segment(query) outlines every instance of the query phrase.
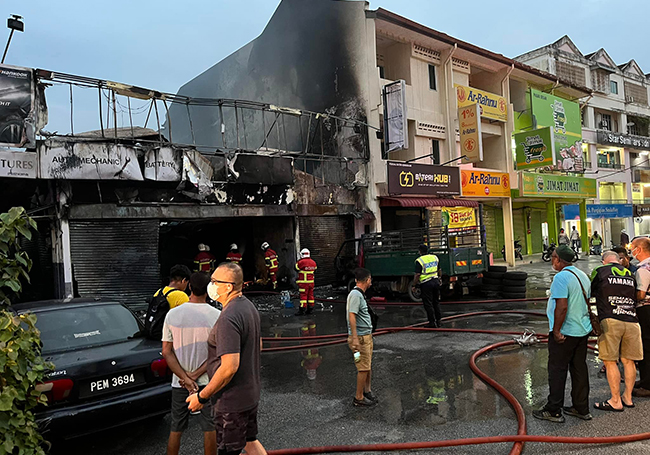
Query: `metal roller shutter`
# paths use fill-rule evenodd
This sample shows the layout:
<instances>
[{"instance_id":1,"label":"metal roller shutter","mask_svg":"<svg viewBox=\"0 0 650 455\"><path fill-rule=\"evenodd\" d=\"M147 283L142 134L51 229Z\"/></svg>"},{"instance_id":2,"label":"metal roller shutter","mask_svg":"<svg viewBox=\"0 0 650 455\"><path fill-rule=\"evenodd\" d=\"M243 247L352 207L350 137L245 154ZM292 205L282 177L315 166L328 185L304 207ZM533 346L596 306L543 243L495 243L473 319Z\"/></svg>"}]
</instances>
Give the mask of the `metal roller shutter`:
<instances>
[{"instance_id":1,"label":"metal roller shutter","mask_svg":"<svg viewBox=\"0 0 650 455\"><path fill-rule=\"evenodd\" d=\"M315 283L317 286L334 283L336 277L335 258L344 240L353 238L354 234L354 229L351 217L333 216L322 216L318 217L299 217L300 241L301 248L307 248L311 251L311 256L317 263L318 267L315 277Z\"/></svg>"},{"instance_id":2,"label":"metal roller shutter","mask_svg":"<svg viewBox=\"0 0 650 455\"><path fill-rule=\"evenodd\" d=\"M71 252L73 267L73 272L77 293L82 297L99 297L133 305L141 304L161 286L158 254L159 242L159 220L125 220L115 221L97 220L95 221L70 221Z\"/></svg>"}]
</instances>

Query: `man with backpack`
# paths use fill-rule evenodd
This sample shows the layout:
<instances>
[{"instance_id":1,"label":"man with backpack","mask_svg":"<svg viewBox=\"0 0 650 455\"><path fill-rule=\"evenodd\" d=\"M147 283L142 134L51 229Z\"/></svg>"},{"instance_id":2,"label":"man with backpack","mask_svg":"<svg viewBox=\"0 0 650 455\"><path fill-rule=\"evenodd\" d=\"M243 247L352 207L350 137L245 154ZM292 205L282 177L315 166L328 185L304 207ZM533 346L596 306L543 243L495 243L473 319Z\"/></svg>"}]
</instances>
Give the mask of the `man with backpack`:
<instances>
[{"instance_id":1,"label":"man with backpack","mask_svg":"<svg viewBox=\"0 0 650 455\"><path fill-rule=\"evenodd\" d=\"M169 285L157 291L154 295L149 305L145 318L145 326L144 335L151 339L160 341L165 318L170 309L174 308L188 302L189 298L185 291L189 283L191 272L187 266L177 264L171 268Z\"/></svg>"}]
</instances>

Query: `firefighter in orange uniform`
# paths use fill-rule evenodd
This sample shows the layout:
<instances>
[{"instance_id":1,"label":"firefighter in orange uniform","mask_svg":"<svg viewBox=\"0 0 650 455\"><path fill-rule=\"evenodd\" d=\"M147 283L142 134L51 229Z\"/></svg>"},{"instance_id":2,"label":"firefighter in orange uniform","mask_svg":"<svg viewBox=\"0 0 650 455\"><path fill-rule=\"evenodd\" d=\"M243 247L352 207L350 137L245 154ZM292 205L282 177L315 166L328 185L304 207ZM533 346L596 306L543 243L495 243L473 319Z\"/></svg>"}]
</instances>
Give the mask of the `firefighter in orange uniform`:
<instances>
[{"instance_id":1,"label":"firefighter in orange uniform","mask_svg":"<svg viewBox=\"0 0 650 455\"><path fill-rule=\"evenodd\" d=\"M270 248L269 242L264 242L261 247L265 254L265 263L267 268L268 274L268 279L273 283L273 289L277 289L278 256L276 252Z\"/></svg>"},{"instance_id":2,"label":"firefighter in orange uniform","mask_svg":"<svg viewBox=\"0 0 650 455\"><path fill-rule=\"evenodd\" d=\"M303 359L301 362L301 366L306 370L307 378L310 380L315 380L317 376L317 369L320 365L322 361L322 357L319 353L319 349L312 348L301 351ZM316 336L316 324L313 320L305 323L301 328L301 337L307 337ZM306 340L300 344L310 344L315 342L312 340Z\"/></svg>"},{"instance_id":3,"label":"firefighter in orange uniform","mask_svg":"<svg viewBox=\"0 0 650 455\"><path fill-rule=\"evenodd\" d=\"M230 245L230 250L227 254L226 257L226 261L235 263L241 266L242 259L242 255L238 252L238 248L237 244L234 243Z\"/></svg>"},{"instance_id":4,"label":"firefighter in orange uniform","mask_svg":"<svg viewBox=\"0 0 650 455\"><path fill-rule=\"evenodd\" d=\"M207 245L202 243L198 245L199 253L194 257L195 271L198 272L205 272L209 273L213 270L216 259L214 255L210 251L210 247Z\"/></svg>"},{"instance_id":5,"label":"firefighter in orange uniform","mask_svg":"<svg viewBox=\"0 0 650 455\"><path fill-rule=\"evenodd\" d=\"M300 251L301 259L297 262L295 267L298 272L298 278L297 282L300 294L300 308L296 315L310 314L313 310L315 302L314 297L314 274L317 268L317 264L310 256L310 252L306 247Z\"/></svg>"}]
</instances>

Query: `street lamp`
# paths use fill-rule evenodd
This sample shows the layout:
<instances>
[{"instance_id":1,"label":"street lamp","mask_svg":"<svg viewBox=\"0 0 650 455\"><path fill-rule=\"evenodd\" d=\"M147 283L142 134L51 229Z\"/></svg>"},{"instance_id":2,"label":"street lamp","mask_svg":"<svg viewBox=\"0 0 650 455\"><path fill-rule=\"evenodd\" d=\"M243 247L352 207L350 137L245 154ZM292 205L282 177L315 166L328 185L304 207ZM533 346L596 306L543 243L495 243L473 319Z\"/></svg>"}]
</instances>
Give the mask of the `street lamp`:
<instances>
[{"instance_id":1,"label":"street lamp","mask_svg":"<svg viewBox=\"0 0 650 455\"><path fill-rule=\"evenodd\" d=\"M13 14L7 21L7 27L11 30L6 47L5 48L2 59L1 64L4 64L5 58L12 38L15 31L24 32L24 24L22 21L22 16Z\"/></svg>"}]
</instances>

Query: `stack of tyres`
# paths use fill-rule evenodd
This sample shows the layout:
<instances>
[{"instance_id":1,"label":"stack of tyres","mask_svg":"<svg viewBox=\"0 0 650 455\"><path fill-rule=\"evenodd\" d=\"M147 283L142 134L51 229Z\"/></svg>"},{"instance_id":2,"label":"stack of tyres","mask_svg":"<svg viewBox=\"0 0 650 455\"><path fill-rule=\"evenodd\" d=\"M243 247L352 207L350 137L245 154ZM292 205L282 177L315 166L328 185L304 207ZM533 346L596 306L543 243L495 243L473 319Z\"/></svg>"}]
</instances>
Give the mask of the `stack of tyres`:
<instances>
[{"instance_id":1,"label":"stack of tyres","mask_svg":"<svg viewBox=\"0 0 650 455\"><path fill-rule=\"evenodd\" d=\"M489 266L488 271L483 273L482 285L481 290L484 295L489 298L500 298L502 293L503 283L503 278L507 271L507 266Z\"/></svg>"},{"instance_id":2,"label":"stack of tyres","mask_svg":"<svg viewBox=\"0 0 650 455\"><path fill-rule=\"evenodd\" d=\"M504 299L521 299L526 298L526 288L527 272L512 271L510 272L506 272L503 276L503 280L502 287L503 285L502 294Z\"/></svg>"}]
</instances>

